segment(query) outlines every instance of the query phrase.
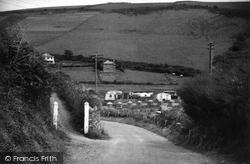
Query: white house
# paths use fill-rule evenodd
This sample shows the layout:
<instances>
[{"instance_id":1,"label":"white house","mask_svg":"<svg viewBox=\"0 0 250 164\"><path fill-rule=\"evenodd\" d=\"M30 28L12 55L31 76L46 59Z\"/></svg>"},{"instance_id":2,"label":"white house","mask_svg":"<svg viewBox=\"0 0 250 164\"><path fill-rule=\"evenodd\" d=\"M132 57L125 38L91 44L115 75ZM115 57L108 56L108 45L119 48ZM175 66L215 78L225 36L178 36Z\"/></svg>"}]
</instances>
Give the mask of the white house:
<instances>
[{"instance_id":1,"label":"white house","mask_svg":"<svg viewBox=\"0 0 250 164\"><path fill-rule=\"evenodd\" d=\"M45 53L41 56L43 56L45 61L51 64L55 64L54 58L55 57L47 53Z\"/></svg>"},{"instance_id":2,"label":"white house","mask_svg":"<svg viewBox=\"0 0 250 164\"><path fill-rule=\"evenodd\" d=\"M167 93L159 93L156 95L156 99L161 102L163 102L161 101L171 100L171 95Z\"/></svg>"},{"instance_id":3,"label":"white house","mask_svg":"<svg viewBox=\"0 0 250 164\"><path fill-rule=\"evenodd\" d=\"M122 95L122 91L108 91L105 95L105 101L113 101L117 99L118 99L118 97Z\"/></svg>"}]
</instances>

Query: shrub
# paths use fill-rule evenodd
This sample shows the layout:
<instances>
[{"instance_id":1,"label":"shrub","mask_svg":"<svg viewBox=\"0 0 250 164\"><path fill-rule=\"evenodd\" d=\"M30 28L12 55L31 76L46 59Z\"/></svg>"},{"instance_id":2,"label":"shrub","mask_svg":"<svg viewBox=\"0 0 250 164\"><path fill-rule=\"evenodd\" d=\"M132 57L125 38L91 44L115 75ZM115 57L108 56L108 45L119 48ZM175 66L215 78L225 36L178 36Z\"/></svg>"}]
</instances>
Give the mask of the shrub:
<instances>
[{"instance_id":1,"label":"shrub","mask_svg":"<svg viewBox=\"0 0 250 164\"><path fill-rule=\"evenodd\" d=\"M178 95L183 99L185 112L186 112L193 122L193 126L198 129L196 134L198 138L203 139L199 141L199 147L204 143L209 143L211 144L209 146L206 144L206 148L220 148L220 149L224 148L233 141L238 141L234 148L231 148L231 152L238 153L234 151L239 147L245 147L249 143L247 137L249 135L250 107L249 72L249 64L248 67L242 68L233 66L228 70L219 70L211 76L206 75L200 76L184 84L178 91ZM247 160L248 152L242 152L237 156Z\"/></svg>"},{"instance_id":2,"label":"shrub","mask_svg":"<svg viewBox=\"0 0 250 164\"><path fill-rule=\"evenodd\" d=\"M50 106L50 97L51 93L50 80L50 75L40 54L35 51L28 43L23 40L22 34L18 26L11 27L8 27L0 31L0 79L0 121L1 119L0 128L0 152L38 152L53 151L55 152L66 151L62 140L66 138L61 131L56 132L52 123L52 118Z\"/></svg>"},{"instance_id":3,"label":"shrub","mask_svg":"<svg viewBox=\"0 0 250 164\"><path fill-rule=\"evenodd\" d=\"M69 50L65 50L64 53L65 59L67 60L71 60L73 56L73 52Z\"/></svg>"},{"instance_id":4,"label":"shrub","mask_svg":"<svg viewBox=\"0 0 250 164\"><path fill-rule=\"evenodd\" d=\"M96 131L99 131L99 135L101 135L101 130L98 125L93 125L94 123L99 125L100 121L100 117L99 119L101 101L96 93L91 91L84 91L82 86L80 86L67 75L61 72L56 72L53 76L53 83L55 90L55 91L63 101L64 101L67 108L71 115L71 122L73 127L76 131L81 133L84 134L84 106L85 102L89 102L90 107L94 108L96 105L97 109L98 110L90 110L90 116L95 115L92 122L93 124L90 123L89 128L90 133L96 134ZM97 136L95 135L86 135L87 137L90 136Z\"/></svg>"}]
</instances>

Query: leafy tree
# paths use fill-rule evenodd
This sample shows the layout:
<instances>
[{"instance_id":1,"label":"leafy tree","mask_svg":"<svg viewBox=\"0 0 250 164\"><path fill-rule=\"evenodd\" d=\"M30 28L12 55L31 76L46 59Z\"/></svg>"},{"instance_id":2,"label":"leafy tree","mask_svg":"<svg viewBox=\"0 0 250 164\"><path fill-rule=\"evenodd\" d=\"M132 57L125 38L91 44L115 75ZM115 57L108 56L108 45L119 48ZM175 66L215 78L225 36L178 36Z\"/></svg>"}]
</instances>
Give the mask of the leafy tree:
<instances>
[{"instance_id":1,"label":"leafy tree","mask_svg":"<svg viewBox=\"0 0 250 164\"><path fill-rule=\"evenodd\" d=\"M66 61L67 60L71 60L73 56L73 52L70 50L65 50L64 53Z\"/></svg>"}]
</instances>

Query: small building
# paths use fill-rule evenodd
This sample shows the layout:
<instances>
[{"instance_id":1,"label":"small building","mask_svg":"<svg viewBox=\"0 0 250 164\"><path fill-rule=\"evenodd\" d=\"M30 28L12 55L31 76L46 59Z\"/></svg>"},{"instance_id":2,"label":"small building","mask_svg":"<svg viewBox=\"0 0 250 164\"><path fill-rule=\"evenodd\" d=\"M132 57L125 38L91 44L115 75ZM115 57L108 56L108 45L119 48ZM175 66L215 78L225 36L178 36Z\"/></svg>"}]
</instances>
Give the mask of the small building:
<instances>
[{"instance_id":1,"label":"small building","mask_svg":"<svg viewBox=\"0 0 250 164\"><path fill-rule=\"evenodd\" d=\"M171 100L171 94L165 93L159 93L156 95L156 99L161 102L168 100Z\"/></svg>"},{"instance_id":2,"label":"small building","mask_svg":"<svg viewBox=\"0 0 250 164\"><path fill-rule=\"evenodd\" d=\"M116 101L114 100L118 99L122 97L121 94L122 96L122 91L108 91L105 95L105 101Z\"/></svg>"},{"instance_id":3,"label":"small building","mask_svg":"<svg viewBox=\"0 0 250 164\"><path fill-rule=\"evenodd\" d=\"M51 64L55 64L54 58L55 57L47 53L46 53L42 54L42 55L45 61Z\"/></svg>"},{"instance_id":4,"label":"small building","mask_svg":"<svg viewBox=\"0 0 250 164\"><path fill-rule=\"evenodd\" d=\"M114 61L110 61L108 60L104 62L103 65L103 72L115 72L116 70L116 65Z\"/></svg>"}]
</instances>

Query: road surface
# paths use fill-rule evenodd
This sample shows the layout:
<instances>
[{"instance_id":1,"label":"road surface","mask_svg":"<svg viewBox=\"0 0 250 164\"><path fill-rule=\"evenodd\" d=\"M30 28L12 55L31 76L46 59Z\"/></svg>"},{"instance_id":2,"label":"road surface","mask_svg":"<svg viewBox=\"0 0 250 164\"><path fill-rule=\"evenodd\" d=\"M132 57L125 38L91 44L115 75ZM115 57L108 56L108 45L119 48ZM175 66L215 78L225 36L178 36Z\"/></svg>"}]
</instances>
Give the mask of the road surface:
<instances>
[{"instance_id":1,"label":"road surface","mask_svg":"<svg viewBox=\"0 0 250 164\"><path fill-rule=\"evenodd\" d=\"M176 146L165 138L144 129L137 127L120 123L103 121L102 123L106 131L107 131L111 138L110 140L92 140L84 137L73 130L69 123L69 116L62 103L55 94L52 97L52 101L57 101L59 104L59 121L62 125L64 130L71 138L70 144L67 146L68 150L71 155L71 159L64 163L75 164L211 164L215 162L202 155L180 147Z\"/></svg>"}]
</instances>

